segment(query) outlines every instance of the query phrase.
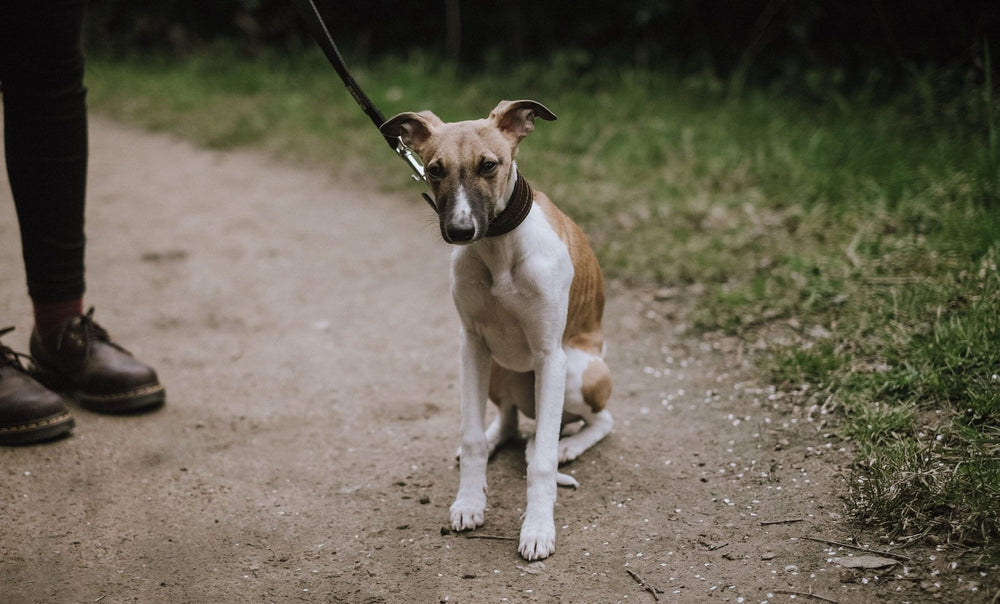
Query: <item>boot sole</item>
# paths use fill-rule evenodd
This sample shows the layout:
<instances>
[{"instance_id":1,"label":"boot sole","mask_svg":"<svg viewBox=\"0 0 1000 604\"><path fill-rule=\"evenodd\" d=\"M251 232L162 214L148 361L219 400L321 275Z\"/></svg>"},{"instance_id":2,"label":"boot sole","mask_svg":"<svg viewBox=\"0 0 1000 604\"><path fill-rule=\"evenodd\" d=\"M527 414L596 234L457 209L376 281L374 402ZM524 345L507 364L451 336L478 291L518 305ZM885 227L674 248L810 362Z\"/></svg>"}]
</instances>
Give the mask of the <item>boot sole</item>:
<instances>
[{"instance_id":1,"label":"boot sole","mask_svg":"<svg viewBox=\"0 0 1000 604\"><path fill-rule=\"evenodd\" d=\"M35 367L31 374L39 383L56 392L60 392L77 402L81 407L94 412L109 414L128 414L154 410L164 405L165 401L165 388L160 384L154 384L126 392L106 395L96 395L73 389L65 379L54 373L41 368Z\"/></svg>"},{"instance_id":2,"label":"boot sole","mask_svg":"<svg viewBox=\"0 0 1000 604\"><path fill-rule=\"evenodd\" d=\"M67 394L77 401L81 407L91 411L108 414L126 414L151 411L165 405L165 388L158 384L126 393L115 395L96 396L77 391L71 391Z\"/></svg>"},{"instance_id":3,"label":"boot sole","mask_svg":"<svg viewBox=\"0 0 1000 604\"><path fill-rule=\"evenodd\" d=\"M23 445L34 444L55 439L69 433L75 425L75 421L69 413L64 413L25 425L9 427L0 427L0 445Z\"/></svg>"}]
</instances>

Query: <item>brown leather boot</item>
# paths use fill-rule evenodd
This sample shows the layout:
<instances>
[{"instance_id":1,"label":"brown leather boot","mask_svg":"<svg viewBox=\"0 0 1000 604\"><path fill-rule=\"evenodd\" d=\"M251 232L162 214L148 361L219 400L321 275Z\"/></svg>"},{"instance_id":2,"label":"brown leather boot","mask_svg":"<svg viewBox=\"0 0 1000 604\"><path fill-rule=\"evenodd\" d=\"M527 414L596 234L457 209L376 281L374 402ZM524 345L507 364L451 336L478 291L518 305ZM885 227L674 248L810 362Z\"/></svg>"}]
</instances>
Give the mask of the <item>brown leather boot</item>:
<instances>
[{"instance_id":1,"label":"brown leather boot","mask_svg":"<svg viewBox=\"0 0 1000 604\"><path fill-rule=\"evenodd\" d=\"M78 401L80 405L93 411L107 413L125 413L149 410L161 406L165 400L165 391L153 369L137 359L128 351L111 341L108 332L91 319L95 309L91 308L87 313L67 321L55 335L43 342L37 330L33 332L30 343L31 356L34 362L32 373L37 380L51 389L65 393Z\"/></svg>"},{"instance_id":2,"label":"brown leather boot","mask_svg":"<svg viewBox=\"0 0 1000 604\"><path fill-rule=\"evenodd\" d=\"M29 375L21 362L22 355L5 346L0 345L0 445L24 445L50 440L69 433L74 425L74 421L60 396L40 384ZM12 331L13 327L0 330L0 337Z\"/></svg>"}]
</instances>

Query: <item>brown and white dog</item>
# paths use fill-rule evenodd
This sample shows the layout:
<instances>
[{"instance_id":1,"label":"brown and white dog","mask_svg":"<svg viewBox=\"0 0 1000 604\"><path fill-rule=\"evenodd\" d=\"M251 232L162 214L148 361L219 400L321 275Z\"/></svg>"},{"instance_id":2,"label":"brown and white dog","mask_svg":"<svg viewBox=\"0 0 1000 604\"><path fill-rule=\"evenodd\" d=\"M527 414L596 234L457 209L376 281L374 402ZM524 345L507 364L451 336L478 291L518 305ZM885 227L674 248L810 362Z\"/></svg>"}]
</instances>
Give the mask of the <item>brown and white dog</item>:
<instances>
[{"instance_id":1,"label":"brown and white dog","mask_svg":"<svg viewBox=\"0 0 1000 604\"><path fill-rule=\"evenodd\" d=\"M502 443L518 433L518 410L536 421L536 430L527 447L527 503L520 534L519 553L530 561L552 555L556 537L553 513L558 483L576 486L575 480L558 472L558 463L574 459L609 433L614 420L605 408L611 392L610 372L602 358L604 290L602 272L583 232L543 194L533 190L519 174L515 161L520 141L533 130L535 119L556 120L555 115L535 100L501 101L486 119L446 123L429 111L396 115L381 127L383 135L396 137L420 156L434 197L443 239L455 245L451 262L452 295L461 320L460 363L461 418L460 482L457 496L449 511L454 530L472 529L483 524L486 505L486 468L488 456ZM487 397L499 406L497 418L485 429L485 406ZM560 439L562 425L583 423L580 431Z\"/></svg>"}]
</instances>

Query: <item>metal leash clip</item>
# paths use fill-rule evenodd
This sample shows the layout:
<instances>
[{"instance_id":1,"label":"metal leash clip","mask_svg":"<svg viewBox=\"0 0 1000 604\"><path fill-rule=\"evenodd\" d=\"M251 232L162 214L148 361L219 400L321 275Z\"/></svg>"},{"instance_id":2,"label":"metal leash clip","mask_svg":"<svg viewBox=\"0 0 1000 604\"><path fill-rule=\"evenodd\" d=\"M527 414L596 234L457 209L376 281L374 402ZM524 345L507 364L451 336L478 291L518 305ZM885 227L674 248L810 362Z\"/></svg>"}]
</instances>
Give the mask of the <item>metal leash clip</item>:
<instances>
[{"instance_id":1,"label":"metal leash clip","mask_svg":"<svg viewBox=\"0 0 1000 604\"><path fill-rule=\"evenodd\" d=\"M414 173L410 177L415 181L427 184L423 165L417 157L407 145L400 139L398 139L398 144L394 149L398 156L402 158L410 167ZM421 192L421 196L430 206L437 214L437 206L427 192Z\"/></svg>"},{"instance_id":2,"label":"metal leash clip","mask_svg":"<svg viewBox=\"0 0 1000 604\"><path fill-rule=\"evenodd\" d=\"M404 144L401 138L399 144L394 149L399 156L408 164L414 173L411 177L418 182L424 182L425 178L424 169L422 164L409 147Z\"/></svg>"}]
</instances>

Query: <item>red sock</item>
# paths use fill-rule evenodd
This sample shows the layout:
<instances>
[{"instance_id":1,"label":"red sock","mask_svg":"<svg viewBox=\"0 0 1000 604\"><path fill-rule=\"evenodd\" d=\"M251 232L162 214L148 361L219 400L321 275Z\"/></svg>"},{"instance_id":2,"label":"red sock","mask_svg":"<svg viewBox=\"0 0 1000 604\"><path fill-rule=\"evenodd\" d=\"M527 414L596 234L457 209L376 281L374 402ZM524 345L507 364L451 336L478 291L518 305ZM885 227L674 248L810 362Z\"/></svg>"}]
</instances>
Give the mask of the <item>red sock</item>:
<instances>
[{"instance_id":1,"label":"red sock","mask_svg":"<svg viewBox=\"0 0 1000 604\"><path fill-rule=\"evenodd\" d=\"M48 303L33 303L36 330L44 340L56 333L66 320L82 315L83 309L83 298L78 299Z\"/></svg>"}]
</instances>

